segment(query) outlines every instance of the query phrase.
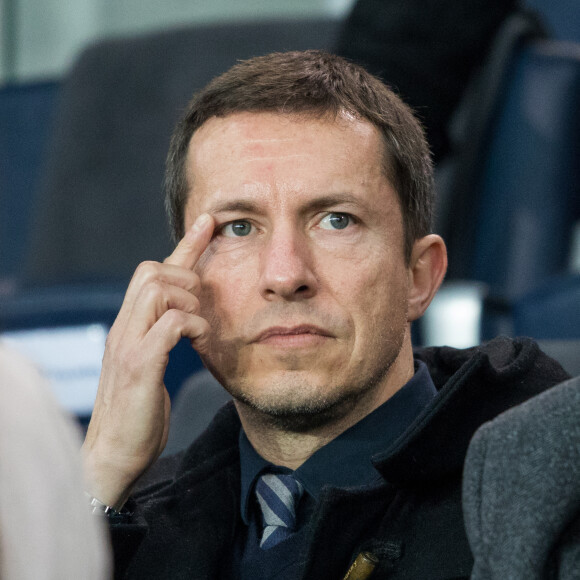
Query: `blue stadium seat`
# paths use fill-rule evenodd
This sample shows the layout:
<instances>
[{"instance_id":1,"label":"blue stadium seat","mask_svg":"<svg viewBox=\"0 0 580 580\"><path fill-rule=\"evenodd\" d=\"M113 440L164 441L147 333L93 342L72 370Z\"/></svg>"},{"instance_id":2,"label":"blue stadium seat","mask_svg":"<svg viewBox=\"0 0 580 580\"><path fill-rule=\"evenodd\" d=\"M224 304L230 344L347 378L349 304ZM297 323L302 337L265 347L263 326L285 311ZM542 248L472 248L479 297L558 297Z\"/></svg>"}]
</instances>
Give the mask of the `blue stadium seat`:
<instances>
[{"instance_id":1,"label":"blue stadium seat","mask_svg":"<svg viewBox=\"0 0 580 580\"><path fill-rule=\"evenodd\" d=\"M547 30L551 37L557 40L580 42L580 6L577 0L525 0L525 6L537 12L541 17Z\"/></svg>"},{"instance_id":2,"label":"blue stadium seat","mask_svg":"<svg viewBox=\"0 0 580 580\"><path fill-rule=\"evenodd\" d=\"M483 178L474 215L475 245L469 278L489 283L492 293L512 299L534 288L543 278L566 271L574 226L580 214L580 46L549 41L539 41L523 50L514 66L506 96L493 130L487 156L483 164Z\"/></svg>"},{"instance_id":3,"label":"blue stadium seat","mask_svg":"<svg viewBox=\"0 0 580 580\"><path fill-rule=\"evenodd\" d=\"M580 44L528 39L517 45L505 68L505 80L498 85L492 113L487 118L484 137L472 154L475 170L455 193L460 197L452 200L447 229L450 246L450 277L454 284L440 292L420 328L423 342L429 344L446 340L455 334L468 335L473 344L502 332L513 333L512 306L518 299L534 289L546 278L567 273L575 226L580 217ZM433 332L443 308L450 308L450 300L460 296L461 283L472 300L477 293L482 303L477 312L470 306L479 327L467 331L451 327ZM474 132L468 125L464 132L468 143ZM479 106L476 98L471 106Z\"/></svg>"},{"instance_id":4,"label":"blue stadium seat","mask_svg":"<svg viewBox=\"0 0 580 580\"><path fill-rule=\"evenodd\" d=\"M547 279L535 289L521 297L515 302L513 311L514 331L519 335L524 335L544 340L580 340L580 274L559 276ZM580 365L580 349L577 354Z\"/></svg>"},{"instance_id":5,"label":"blue stadium seat","mask_svg":"<svg viewBox=\"0 0 580 580\"><path fill-rule=\"evenodd\" d=\"M52 127L52 120L59 89L59 82L44 82L3 86L0 90L0 205L0 249L0 288L15 281L26 253L31 214L37 200L35 194L41 169L43 156L48 136Z\"/></svg>"},{"instance_id":6,"label":"blue stadium seat","mask_svg":"<svg viewBox=\"0 0 580 580\"><path fill-rule=\"evenodd\" d=\"M529 336L538 340L542 349L559 361L572 376L580 376L580 274L572 274L558 276L544 280L542 284L516 301L513 310L514 334Z\"/></svg>"}]
</instances>

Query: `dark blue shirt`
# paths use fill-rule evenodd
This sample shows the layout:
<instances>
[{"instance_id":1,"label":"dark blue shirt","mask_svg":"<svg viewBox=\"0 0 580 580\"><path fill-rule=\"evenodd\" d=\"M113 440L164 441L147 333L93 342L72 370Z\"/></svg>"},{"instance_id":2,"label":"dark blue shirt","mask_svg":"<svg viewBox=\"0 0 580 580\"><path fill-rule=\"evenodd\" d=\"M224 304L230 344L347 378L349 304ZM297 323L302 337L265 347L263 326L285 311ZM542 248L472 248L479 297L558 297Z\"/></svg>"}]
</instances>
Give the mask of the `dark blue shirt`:
<instances>
[{"instance_id":1,"label":"dark blue shirt","mask_svg":"<svg viewBox=\"0 0 580 580\"><path fill-rule=\"evenodd\" d=\"M242 430L240 434L241 484L241 516L246 528L238 535L232 570L234 577L258 580L295 578L301 566L300 555L305 553L307 537L305 524L316 504L324 487L341 488L376 484L381 478L372 461L373 456L383 453L401 435L437 393L426 366L421 361L415 361L415 373L411 380L378 408L317 451L293 473L306 489L300 504L297 520L298 530L292 537L267 551L259 548L261 532L261 512L254 495L254 486L259 475L266 471L289 472L287 468L280 468L269 463L256 452Z\"/></svg>"}]
</instances>

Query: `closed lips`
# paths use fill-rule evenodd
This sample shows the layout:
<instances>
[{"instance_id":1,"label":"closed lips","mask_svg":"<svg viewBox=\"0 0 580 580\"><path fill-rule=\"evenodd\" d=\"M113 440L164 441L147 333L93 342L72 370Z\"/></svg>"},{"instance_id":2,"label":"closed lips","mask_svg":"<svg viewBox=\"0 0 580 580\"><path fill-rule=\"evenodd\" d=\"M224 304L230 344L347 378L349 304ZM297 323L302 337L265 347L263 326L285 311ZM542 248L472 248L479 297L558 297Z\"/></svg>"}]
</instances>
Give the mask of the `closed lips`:
<instances>
[{"instance_id":1,"label":"closed lips","mask_svg":"<svg viewBox=\"0 0 580 580\"><path fill-rule=\"evenodd\" d=\"M293 327L272 327L259 334L255 340L255 342L261 342L273 337L293 336L306 334L323 336L324 337L330 337L332 336L328 331L312 325L300 325Z\"/></svg>"}]
</instances>

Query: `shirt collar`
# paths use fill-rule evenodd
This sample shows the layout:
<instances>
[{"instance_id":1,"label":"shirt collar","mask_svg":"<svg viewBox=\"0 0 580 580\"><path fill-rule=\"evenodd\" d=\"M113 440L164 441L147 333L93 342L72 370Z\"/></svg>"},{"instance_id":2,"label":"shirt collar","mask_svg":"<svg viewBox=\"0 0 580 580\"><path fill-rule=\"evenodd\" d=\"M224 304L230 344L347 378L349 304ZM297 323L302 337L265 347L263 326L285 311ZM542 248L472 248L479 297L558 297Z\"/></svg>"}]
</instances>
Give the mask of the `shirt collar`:
<instances>
[{"instance_id":1,"label":"shirt collar","mask_svg":"<svg viewBox=\"0 0 580 580\"><path fill-rule=\"evenodd\" d=\"M324 487L350 487L370 485L382 479L379 473L374 467L372 461L373 456L383 453L408 427L428 403L433 399L437 392L426 366L423 362L415 360L415 375L400 389L378 408L316 452L294 472L295 477L304 485L306 491L317 501ZM262 472L273 466L256 452L242 429L239 441L241 468L241 495L242 517L245 523L249 522L250 499L255 481ZM287 471L283 467L276 470Z\"/></svg>"}]
</instances>

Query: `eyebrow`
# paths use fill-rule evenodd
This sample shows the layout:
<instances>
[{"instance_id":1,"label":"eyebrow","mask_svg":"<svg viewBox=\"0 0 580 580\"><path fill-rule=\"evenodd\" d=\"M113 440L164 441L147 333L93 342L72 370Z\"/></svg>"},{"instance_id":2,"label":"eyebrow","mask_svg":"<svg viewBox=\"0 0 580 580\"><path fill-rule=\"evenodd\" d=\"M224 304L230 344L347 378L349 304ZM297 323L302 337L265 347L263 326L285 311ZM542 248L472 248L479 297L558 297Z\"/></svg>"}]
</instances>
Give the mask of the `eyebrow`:
<instances>
[{"instance_id":1,"label":"eyebrow","mask_svg":"<svg viewBox=\"0 0 580 580\"><path fill-rule=\"evenodd\" d=\"M251 200L244 200L240 199L238 200L227 200L220 202L218 202L209 209L210 213L238 212L259 213L258 204Z\"/></svg>"},{"instance_id":2,"label":"eyebrow","mask_svg":"<svg viewBox=\"0 0 580 580\"><path fill-rule=\"evenodd\" d=\"M348 193L336 193L318 197L311 200L305 205L305 210L307 211L328 209L335 206L347 204L352 206L361 207L365 207L365 204L358 198Z\"/></svg>"},{"instance_id":3,"label":"eyebrow","mask_svg":"<svg viewBox=\"0 0 580 580\"><path fill-rule=\"evenodd\" d=\"M338 205L347 204L358 207L366 207L359 199L348 193L337 193L317 197L307 201L301 209L301 212L306 213L311 211L322 210ZM259 214L263 211L258 203L251 199L238 199L236 200L225 200L217 203L208 210L212 213L238 212Z\"/></svg>"}]
</instances>

